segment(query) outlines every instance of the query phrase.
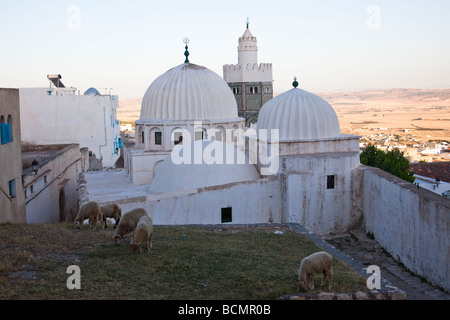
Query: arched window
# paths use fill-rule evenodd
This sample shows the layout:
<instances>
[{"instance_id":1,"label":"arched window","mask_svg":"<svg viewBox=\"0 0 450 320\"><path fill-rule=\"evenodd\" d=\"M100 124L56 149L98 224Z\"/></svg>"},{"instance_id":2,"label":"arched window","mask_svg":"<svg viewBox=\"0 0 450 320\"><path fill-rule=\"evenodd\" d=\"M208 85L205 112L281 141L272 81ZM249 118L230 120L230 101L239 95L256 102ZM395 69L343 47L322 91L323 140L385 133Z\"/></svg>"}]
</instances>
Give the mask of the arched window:
<instances>
[{"instance_id":1,"label":"arched window","mask_svg":"<svg viewBox=\"0 0 450 320\"><path fill-rule=\"evenodd\" d=\"M195 130L195 141L201 140L205 140L208 139L207 129L205 128L199 128Z\"/></svg>"},{"instance_id":2,"label":"arched window","mask_svg":"<svg viewBox=\"0 0 450 320\"><path fill-rule=\"evenodd\" d=\"M175 144L173 145L183 144L183 130L180 128L175 128L172 132L171 137L171 141Z\"/></svg>"},{"instance_id":3,"label":"arched window","mask_svg":"<svg viewBox=\"0 0 450 320\"><path fill-rule=\"evenodd\" d=\"M222 126L218 126L217 128L216 126L215 136L215 140L216 140L220 141L225 142L226 138L226 129Z\"/></svg>"},{"instance_id":4,"label":"arched window","mask_svg":"<svg viewBox=\"0 0 450 320\"><path fill-rule=\"evenodd\" d=\"M258 87L254 87L254 93L258 93Z\"/></svg>"}]
</instances>

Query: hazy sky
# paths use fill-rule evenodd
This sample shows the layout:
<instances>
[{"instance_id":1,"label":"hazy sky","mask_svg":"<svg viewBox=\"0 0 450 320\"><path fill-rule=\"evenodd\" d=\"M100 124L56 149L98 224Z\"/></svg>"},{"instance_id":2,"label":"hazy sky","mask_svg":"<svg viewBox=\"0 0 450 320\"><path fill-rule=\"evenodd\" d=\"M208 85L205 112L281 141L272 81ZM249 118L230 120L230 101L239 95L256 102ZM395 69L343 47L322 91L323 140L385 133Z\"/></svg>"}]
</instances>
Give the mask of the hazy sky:
<instances>
[{"instance_id":1,"label":"hazy sky","mask_svg":"<svg viewBox=\"0 0 450 320\"><path fill-rule=\"evenodd\" d=\"M298 76L301 88L313 92L397 87L410 88L450 88L450 0L308 0L259 0L255 1L231 0L226 1L192 0L103 1L25 0L10 1L0 0L0 87L45 87L49 85L47 74L61 74L64 85L76 87L83 92L92 85L101 91L110 88L123 99L143 96L149 85L165 71L184 62L184 37L189 37L190 62L207 67L222 76L223 64L237 64L238 38L245 32L245 19L250 18L250 31L258 38L258 63L273 63L274 91L280 93L290 89L294 76Z\"/></svg>"}]
</instances>

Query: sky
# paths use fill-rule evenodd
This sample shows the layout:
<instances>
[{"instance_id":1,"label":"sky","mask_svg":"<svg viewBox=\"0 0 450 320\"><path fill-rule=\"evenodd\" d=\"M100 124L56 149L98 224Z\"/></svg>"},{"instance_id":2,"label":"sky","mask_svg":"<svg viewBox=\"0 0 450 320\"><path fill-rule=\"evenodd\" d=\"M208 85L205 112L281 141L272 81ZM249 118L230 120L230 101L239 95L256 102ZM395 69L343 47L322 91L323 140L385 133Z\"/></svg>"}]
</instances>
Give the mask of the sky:
<instances>
[{"instance_id":1,"label":"sky","mask_svg":"<svg viewBox=\"0 0 450 320\"><path fill-rule=\"evenodd\" d=\"M293 77L297 77L302 89L313 92L348 91L388 88L450 88L450 1L446 0L259 0L232 0L224 1L202 0L120 0L70 0L0 0L0 88L49 87L48 74L61 74L63 83L69 87L76 87L82 93L90 87L95 87L102 93L111 92L123 99L142 97L151 83L164 72L184 62L184 38L189 37L190 62L207 67L222 77L224 64L238 64L238 40L243 34L249 17L251 33L258 39L258 63L273 63L274 93L282 93L292 88Z\"/></svg>"}]
</instances>

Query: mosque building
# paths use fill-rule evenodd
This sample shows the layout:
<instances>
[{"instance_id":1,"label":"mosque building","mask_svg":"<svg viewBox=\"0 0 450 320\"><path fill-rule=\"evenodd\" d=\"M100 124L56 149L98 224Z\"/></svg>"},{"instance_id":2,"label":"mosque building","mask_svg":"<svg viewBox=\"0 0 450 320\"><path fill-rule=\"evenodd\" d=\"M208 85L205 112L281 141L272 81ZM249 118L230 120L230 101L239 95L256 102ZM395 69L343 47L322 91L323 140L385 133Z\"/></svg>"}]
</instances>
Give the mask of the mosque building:
<instances>
[{"instance_id":1,"label":"mosque building","mask_svg":"<svg viewBox=\"0 0 450 320\"><path fill-rule=\"evenodd\" d=\"M297 223L319 236L347 231L363 225L391 255L397 257L407 268L446 289L450 288L448 273L448 250L450 239L448 228L450 224L450 202L444 198L378 169L361 165L359 158L359 137L341 133L338 118L332 106L322 98L299 88L300 84L296 79L291 89L264 103L260 110L256 127L245 128L245 119L238 114L238 103L229 82L205 67L191 63L186 39L185 62L169 70L156 79L149 87L143 99L140 118L136 123L136 143L131 148L125 147L125 169L98 173L81 172L79 191L81 203L92 200L101 204L116 203L126 212L136 208L144 208L153 219L155 225L209 225L234 224Z\"/></svg>"},{"instance_id":2,"label":"mosque building","mask_svg":"<svg viewBox=\"0 0 450 320\"><path fill-rule=\"evenodd\" d=\"M189 142L212 138L218 141L226 141L226 131L241 130L245 129L245 122L243 118L238 117L236 102L230 89L221 77L207 68L189 62L188 39L185 39L186 45L185 62L169 70L154 81L150 86L144 96L142 103L140 119L136 123L136 140L135 147L127 150L124 161L130 177L134 184L138 185L151 183L156 173L158 167L176 145L188 144Z\"/></svg>"},{"instance_id":3,"label":"mosque building","mask_svg":"<svg viewBox=\"0 0 450 320\"><path fill-rule=\"evenodd\" d=\"M185 62L165 72L150 85L143 99L140 118L136 123L136 141L134 146L125 150L125 170L130 187L121 189L128 190L116 199L108 197L108 201L124 202L125 210L144 206L152 214L155 224L216 224L224 221L235 223L298 222L318 233L326 233L338 230L346 230L361 220L361 213L353 206L356 194L353 170L359 166L359 137L341 134L337 115L331 106L318 96L297 88L298 82L293 83L294 88L269 101L261 108L257 128L245 130L245 119L238 117L236 101L230 88L221 77L205 67L191 63L186 39ZM131 192L138 188L144 192Z\"/></svg>"}]
</instances>

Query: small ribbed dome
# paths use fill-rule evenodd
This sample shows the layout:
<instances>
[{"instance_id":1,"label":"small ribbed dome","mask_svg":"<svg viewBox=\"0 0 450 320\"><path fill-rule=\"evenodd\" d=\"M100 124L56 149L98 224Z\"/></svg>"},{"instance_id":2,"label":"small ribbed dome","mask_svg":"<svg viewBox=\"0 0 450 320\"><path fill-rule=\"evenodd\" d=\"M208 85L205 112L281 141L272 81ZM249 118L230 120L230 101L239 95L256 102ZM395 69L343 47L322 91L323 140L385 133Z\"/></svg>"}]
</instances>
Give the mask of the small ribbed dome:
<instances>
[{"instance_id":1,"label":"small ribbed dome","mask_svg":"<svg viewBox=\"0 0 450 320\"><path fill-rule=\"evenodd\" d=\"M228 84L218 75L212 71L204 67L189 63L185 63L171 69L156 79L149 87L143 99L140 120L156 119L169 120L205 120L234 119L238 118L236 101Z\"/></svg>"},{"instance_id":2,"label":"small ribbed dome","mask_svg":"<svg viewBox=\"0 0 450 320\"><path fill-rule=\"evenodd\" d=\"M243 152L228 143L224 143L216 140L200 140L190 144L181 146L176 146L170 155L166 157L159 167L150 187L150 191L160 193L175 192L239 182L255 180L260 179L260 176L254 165L250 163Z\"/></svg>"},{"instance_id":3,"label":"small ribbed dome","mask_svg":"<svg viewBox=\"0 0 450 320\"><path fill-rule=\"evenodd\" d=\"M260 111L258 121L258 129L279 129L279 136L280 140L321 139L335 137L340 135L340 127L337 114L328 102L318 96L301 89L294 88L276 97L265 104Z\"/></svg>"},{"instance_id":4,"label":"small ribbed dome","mask_svg":"<svg viewBox=\"0 0 450 320\"><path fill-rule=\"evenodd\" d=\"M92 87L87 90L85 90L87 91L83 94L89 96L101 95L99 91L96 89Z\"/></svg>"}]
</instances>

